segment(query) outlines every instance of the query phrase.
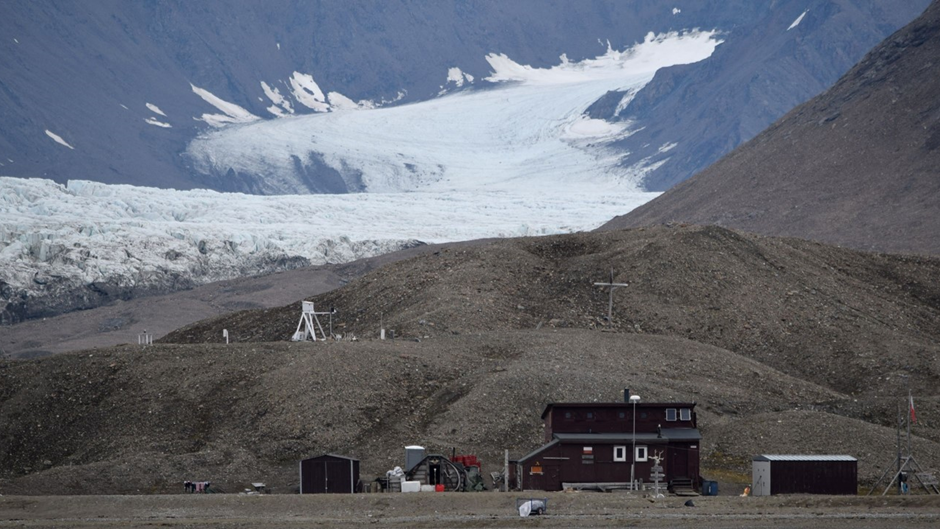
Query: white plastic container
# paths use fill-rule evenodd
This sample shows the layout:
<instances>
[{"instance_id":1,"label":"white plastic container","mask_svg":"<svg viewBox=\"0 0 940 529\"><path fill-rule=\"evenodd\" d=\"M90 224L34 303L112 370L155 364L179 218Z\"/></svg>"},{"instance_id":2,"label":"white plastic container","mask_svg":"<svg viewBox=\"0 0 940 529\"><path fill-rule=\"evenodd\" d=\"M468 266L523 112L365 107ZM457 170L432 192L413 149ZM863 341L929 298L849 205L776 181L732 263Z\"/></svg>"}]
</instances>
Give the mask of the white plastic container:
<instances>
[{"instance_id":1,"label":"white plastic container","mask_svg":"<svg viewBox=\"0 0 940 529\"><path fill-rule=\"evenodd\" d=\"M422 487L420 481L401 481L401 492L405 493L406 492L420 492Z\"/></svg>"}]
</instances>

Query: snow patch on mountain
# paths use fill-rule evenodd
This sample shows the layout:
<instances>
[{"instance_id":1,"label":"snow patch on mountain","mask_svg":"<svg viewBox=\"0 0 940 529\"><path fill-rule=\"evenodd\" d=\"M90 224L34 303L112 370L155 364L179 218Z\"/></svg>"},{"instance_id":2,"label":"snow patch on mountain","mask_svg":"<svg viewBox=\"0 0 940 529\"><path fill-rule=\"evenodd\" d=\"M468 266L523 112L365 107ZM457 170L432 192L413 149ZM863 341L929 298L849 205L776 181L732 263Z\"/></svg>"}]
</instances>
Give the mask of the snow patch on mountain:
<instances>
[{"instance_id":1,"label":"snow patch on mountain","mask_svg":"<svg viewBox=\"0 0 940 529\"><path fill-rule=\"evenodd\" d=\"M267 108L268 111L277 117L282 117L287 114L293 114L294 110L290 100L283 96L278 88L270 86L262 80L260 83L263 91L265 94L273 104L273 105Z\"/></svg>"},{"instance_id":2,"label":"snow patch on mountain","mask_svg":"<svg viewBox=\"0 0 940 529\"><path fill-rule=\"evenodd\" d=\"M299 103L317 112L328 112L329 106L326 101L326 97L323 92L315 81L312 75L300 73L295 71L289 79L293 95Z\"/></svg>"},{"instance_id":3,"label":"snow patch on mountain","mask_svg":"<svg viewBox=\"0 0 940 529\"><path fill-rule=\"evenodd\" d=\"M448 69L447 82L450 83L454 83L458 87L464 86L464 83L473 83L475 77L464 72L459 67L453 67Z\"/></svg>"},{"instance_id":4,"label":"snow patch on mountain","mask_svg":"<svg viewBox=\"0 0 940 529\"><path fill-rule=\"evenodd\" d=\"M367 100L361 100L357 102L338 92L330 91L327 96L331 111L359 110L366 109L371 109L376 107L374 102Z\"/></svg>"},{"instance_id":5,"label":"snow patch on mountain","mask_svg":"<svg viewBox=\"0 0 940 529\"><path fill-rule=\"evenodd\" d=\"M787 31L788 31L798 26L808 12L808 10L806 10L795 19L787 29Z\"/></svg>"},{"instance_id":6,"label":"snow patch on mountain","mask_svg":"<svg viewBox=\"0 0 940 529\"><path fill-rule=\"evenodd\" d=\"M622 96L615 109L613 115L615 117L619 117L622 111L628 107L635 97L639 90L638 88L633 88L625 91L624 95Z\"/></svg>"},{"instance_id":7,"label":"snow patch on mountain","mask_svg":"<svg viewBox=\"0 0 940 529\"><path fill-rule=\"evenodd\" d=\"M370 109L360 112L329 113L327 98L309 75L294 73L295 94L323 113L261 122L203 133L186 150L198 172L224 176L230 169L245 175L255 175L259 191L270 194L309 192L307 169L298 169L298 164L313 158L337 172L344 181L358 181L367 192L498 190L525 193L533 188L564 193L574 184L601 193L612 189L637 190L637 168L623 167L621 154L607 147L610 142L631 133L621 125L603 127L581 120L585 108L612 89L634 93L651 80L658 68L704 60L721 43L715 31L693 31L684 33L648 34L643 42L622 51L609 49L603 56L572 63L562 56L560 64L547 69L518 64L502 53L486 56L493 72L483 80L491 85L490 90L470 89L410 105ZM579 141L589 125L594 142Z\"/></svg>"},{"instance_id":8,"label":"snow patch on mountain","mask_svg":"<svg viewBox=\"0 0 940 529\"><path fill-rule=\"evenodd\" d=\"M46 128L45 134L55 142L68 148L74 150L74 147L67 142L60 136L54 133L47 129Z\"/></svg>"},{"instance_id":9,"label":"snow patch on mountain","mask_svg":"<svg viewBox=\"0 0 940 529\"><path fill-rule=\"evenodd\" d=\"M167 115L156 105L148 102L144 104L148 109L155 113L165 117L167 117Z\"/></svg>"},{"instance_id":10,"label":"snow patch on mountain","mask_svg":"<svg viewBox=\"0 0 940 529\"><path fill-rule=\"evenodd\" d=\"M163 128L171 128L172 126L168 123L162 122L154 118L146 118L144 121L148 124L156 126Z\"/></svg>"},{"instance_id":11,"label":"snow patch on mountain","mask_svg":"<svg viewBox=\"0 0 940 529\"><path fill-rule=\"evenodd\" d=\"M660 146L657 151L659 153L664 153L669 151L676 147L679 144L672 142L667 142Z\"/></svg>"},{"instance_id":12,"label":"snow patch on mountain","mask_svg":"<svg viewBox=\"0 0 940 529\"><path fill-rule=\"evenodd\" d=\"M214 127L221 127L228 124L239 123L249 123L261 119L245 109L233 103L228 102L216 96L207 90L191 84L192 91L208 103L224 113L222 114L204 114L198 119L205 122Z\"/></svg>"}]
</instances>

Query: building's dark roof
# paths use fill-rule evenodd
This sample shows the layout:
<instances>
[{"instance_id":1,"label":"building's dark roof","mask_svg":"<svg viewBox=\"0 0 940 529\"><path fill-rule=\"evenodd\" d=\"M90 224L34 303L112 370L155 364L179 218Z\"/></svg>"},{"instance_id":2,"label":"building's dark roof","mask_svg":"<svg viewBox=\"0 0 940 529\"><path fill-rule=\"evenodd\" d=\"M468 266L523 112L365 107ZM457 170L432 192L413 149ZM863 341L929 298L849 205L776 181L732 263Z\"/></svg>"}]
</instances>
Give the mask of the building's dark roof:
<instances>
[{"instance_id":1,"label":"building's dark roof","mask_svg":"<svg viewBox=\"0 0 940 529\"><path fill-rule=\"evenodd\" d=\"M671 440L683 441L686 440L701 440L702 438L700 431L696 428L664 428L662 431L663 436Z\"/></svg>"},{"instance_id":2,"label":"building's dark roof","mask_svg":"<svg viewBox=\"0 0 940 529\"><path fill-rule=\"evenodd\" d=\"M333 454L327 453L329 454L324 454L319 456L308 458L301 461L306 461L324 458L324 457L328 457L358 462L358 459L356 459L340 455Z\"/></svg>"},{"instance_id":3,"label":"building's dark roof","mask_svg":"<svg viewBox=\"0 0 940 529\"><path fill-rule=\"evenodd\" d=\"M803 461L830 462L834 461L853 462L858 460L850 455L787 455L769 454L767 455L759 455L754 457L752 461Z\"/></svg>"},{"instance_id":4,"label":"building's dark roof","mask_svg":"<svg viewBox=\"0 0 940 529\"><path fill-rule=\"evenodd\" d=\"M655 432L636 432L636 440L646 443L665 443L671 441L690 441L701 440L701 435L698 429L692 428L663 428L661 437ZM576 442L581 441L592 442L631 442L634 438L630 432L623 433L554 433L552 437L564 442Z\"/></svg>"},{"instance_id":5,"label":"building's dark roof","mask_svg":"<svg viewBox=\"0 0 940 529\"><path fill-rule=\"evenodd\" d=\"M549 403L546 407L541 416L543 420L553 407L580 408L605 409L616 409L627 408L632 409L634 404L627 402L582 403L565 403ZM662 408L695 408L696 402L679 402L663 403L641 402L634 406L639 409Z\"/></svg>"},{"instance_id":6,"label":"building's dark roof","mask_svg":"<svg viewBox=\"0 0 940 529\"><path fill-rule=\"evenodd\" d=\"M547 449L560 443L573 443L580 442L602 444L619 442L624 443L632 443L633 437L631 433L554 433L552 441L515 460L516 462L529 460ZM664 444L670 441L696 441L702 438L698 429L690 428L663 428L661 438L655 433L645 433L637 432L636 440L645 444Z\"/></svg>"},{"instance_id":7,"label":"building's dark roof","mask_svg":"<svg viewBox=\"0 0 940 529\"><path fill-rule=\"evenodd\" d=\"M520 458L516 461L524 461L528 459L537 455L543 451L561 442L557 439L554 439L550 442L540 447Z\"/></svg>"}]
</instances>

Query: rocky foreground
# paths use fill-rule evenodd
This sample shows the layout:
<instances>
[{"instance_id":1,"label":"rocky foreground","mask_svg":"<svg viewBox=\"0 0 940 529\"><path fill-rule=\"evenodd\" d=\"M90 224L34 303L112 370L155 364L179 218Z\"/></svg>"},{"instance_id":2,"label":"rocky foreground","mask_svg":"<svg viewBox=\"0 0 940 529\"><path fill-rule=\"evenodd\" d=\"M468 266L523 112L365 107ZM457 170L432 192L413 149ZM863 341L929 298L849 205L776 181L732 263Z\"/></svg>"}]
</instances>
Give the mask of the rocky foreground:
<instances>
[{"instance_id":1,"label":"rocky foreground","mask_svg":"<svg viewBox=\"0 0 940 529\"><path fill-rule=\"evenodd\" d=\"M871 527L878 528L900 524L906 527L931 528L940 523L940 502L938 497L863 497L778 496L757 498L723 497L694 498L694 507L685 506L686 498L668 498L656 501L624 494L567 493L543 493L538 496L547 499L548 510L545 516L521 519L515 510L516 500L530 498L527 494L481 493L433 493L425 494L315 495L277 495L243 496L232 495L0 497L0 524L7 522L54 528L117 526L128 528L151 528L155 526L204 526L236 529L254 527L360 527L379 524L383 527L423 528L524 527L577 527L581 528L622 527L706 528L807 527L822 529Z\"/></svg>"}]
</instances>

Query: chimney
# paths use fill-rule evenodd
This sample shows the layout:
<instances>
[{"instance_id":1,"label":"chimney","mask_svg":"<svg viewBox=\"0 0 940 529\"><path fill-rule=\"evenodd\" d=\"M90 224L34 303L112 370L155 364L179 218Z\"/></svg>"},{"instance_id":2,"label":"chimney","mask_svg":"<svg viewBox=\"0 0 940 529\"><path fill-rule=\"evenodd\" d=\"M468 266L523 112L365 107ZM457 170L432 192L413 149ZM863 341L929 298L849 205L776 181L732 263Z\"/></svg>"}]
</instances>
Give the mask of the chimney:
<instances>
[{"instance_id":1,"label":"chimney","mask_svg":"<svg viewBox=\"0 0 940 529\"><path fill-rule=\"evenodd\" d=\"M627 403L629 402L630 392L629 388L625 388L623 391L623 402Z\"/></svg>"}]
</instances>

